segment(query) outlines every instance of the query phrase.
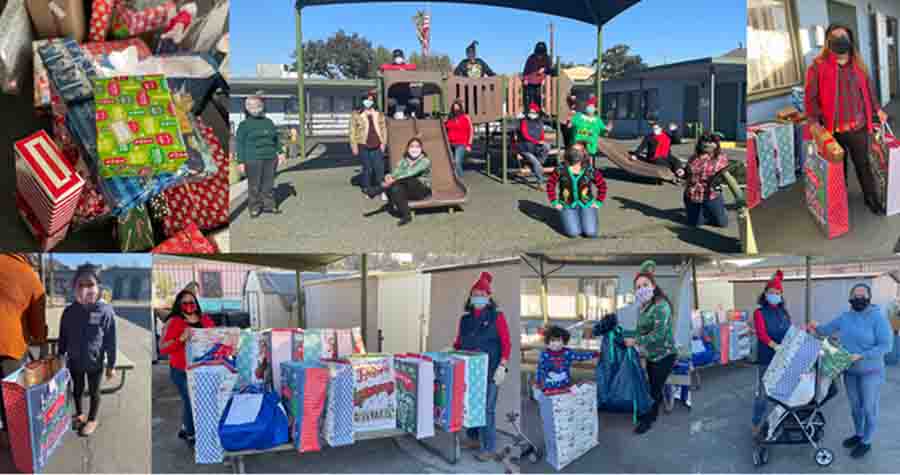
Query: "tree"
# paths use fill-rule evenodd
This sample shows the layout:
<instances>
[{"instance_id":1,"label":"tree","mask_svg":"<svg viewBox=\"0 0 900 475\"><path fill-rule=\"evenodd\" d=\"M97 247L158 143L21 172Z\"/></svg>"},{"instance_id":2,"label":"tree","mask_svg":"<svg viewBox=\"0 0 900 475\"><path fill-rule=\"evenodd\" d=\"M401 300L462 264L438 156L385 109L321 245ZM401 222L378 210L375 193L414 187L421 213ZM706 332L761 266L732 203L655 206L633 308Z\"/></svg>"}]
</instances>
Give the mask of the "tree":
<instances>
[{"instance_id":1,"label":"tree","mask_svg":"<svg viewBox=\"0 0 900 475\"><path fill-rule=\"evenodd\" d=\"M639 71L648 67L643 61L640 55L630 55L631 49L628 45L618 44L606 50L602 55L601 70L601 79L606 80L621 77L630 72ZM591 63L596 66L596 60Z\"/></svg>"},{"instance_id":2,"label":"tree","mask_svg":"<svg viewBox=\"0 0 900 475\"><path fill-rule=\"evenodd\" d=\"M304 69L307 74L320 75L330 79L358 79L370 77L375 55L371 41L356 33L348 34L340 30L326 40L315 40L306 42L303 46L304 60ZM296 72L296 51L290 56L294 59L291 70Z\"/></svg>"},{"instance_id":3,"label":"tree","mask_svg":"<svg viewBox=\"0 0 900 475\"><path fill-rule=\"evenodd\" d=\"M437 53L426 57L417 52L414 52L409 55L408 62L417 65L417 70L435 72L449 73L453 71L454 66L449 55Z\"/></svg>"},{"instance_id":4,"label":"tree","mask_svg":"<svg viewBox=\"0 0 900 475\"><path fill-rule=\"evenodd\" d=\"M381 65L392 62L393 58L391 50L381 45L380 45L374 49L374 60L370 66L369 78L373 78L377 76L378 70Z\"/></svg>"}]
</instances>

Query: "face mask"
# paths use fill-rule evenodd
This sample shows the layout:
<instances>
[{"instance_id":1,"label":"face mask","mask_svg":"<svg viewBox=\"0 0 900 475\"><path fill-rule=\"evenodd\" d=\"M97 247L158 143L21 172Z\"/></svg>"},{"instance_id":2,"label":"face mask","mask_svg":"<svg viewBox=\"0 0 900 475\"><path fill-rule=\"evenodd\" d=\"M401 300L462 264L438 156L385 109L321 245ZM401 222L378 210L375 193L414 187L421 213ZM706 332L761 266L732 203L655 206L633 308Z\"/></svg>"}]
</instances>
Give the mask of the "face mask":
<instances>
[{"instance_id":1,"label":"face mask","mask_svg":"<svg viewBox=\"0 0 900 475\"><path fill-rule=\"evenodd\" d=\"M865 310L870 304L870 299L865 297L855 297L849 300L849 302L851 305L852 309L858 312Z\"/></svg>"},{"instance_id":2,"label":"face mask","mask_svg":"<svg viewBox=\"0 0 900 475\"><path fill-rule=\"evenodd\" d=\"M96 303L98 297L97 286L83 287L80 286L76 288L75 294L75 298L77 302L83 305L91 305Z\"/></svg>"},{"instance_id":3,"label":"face mask","mask_svg":"<svg viewBox=\"0 0 900 475\"><path fill-rule=\"evenodd\" d=\"M478 308L482 308L488 305L489 302L489 298L485 296L471 296L470 299L470 303L473 307Z\"/></svg>"},{"instance_id":4,"label":"face mask","mask_svg":"<svg viewBox=\"0 0 900 475\"><path fill-rule=\"evenodd\" d=\"M181 308L183 313L190 314L194 314L197 310L197 304L195 303L182 303Z\"/></svg>"},{"instance_id":5,"label":"face mask","mask_svg":"<svg viewBox=\"0 0 900 475\"><path fill-rule=\"evenodd\" d=\"M654 291L654 287L642 287L637 289L635 293L636 300L640 303L643 304L649 301L653 297Z\"/></svg>"},{"instance_id":6,"label":"face mask","mask_svg":"<svg viewBox=\"0 0 900 475\"><path fill-rule=\"evenodd\" d=\"M653 132L655 135L659 135L662 134L662 129L660 128L655 128L654 127Z\"/></svg>"},{"instance_id":7,"label":"face mask","mask_svg":"<svg viewBox=\"0 0 900 475\"><path fill-rule=\"evenodd\" d=\"M395 59L394 57L394 63L397 64L403 64L404 62L404 58L400 57L396 57Z\"/></svg>"},{"instance_id":8,"label":"face mask","mask_svg":"<svg viewBox=\"0 0 900 475\"><path fill-rule=\"evenodd\" d=\"M417 147L410 147L408 151L409 156L413 158L416 158L420 157L422 153L422 149Z\"/></svg>"},{"instance_id":9,"label":"face mask","mask_svg":"<svg viewBox=\"0 0 900 475\"><path fill-rule=\"evenodd\" d=\"M766 301L770 304L774 306L781 304L782 300L782 299L781 295L768 293L766 295Z\"/></svg>"},{"instance_id":10,"label":"face mask","mask_svg":"<svg viewBox=\"0 0 900 475\"><path fill-rule=\"evenodd\" d=\"M587 106L586 109L586 113L592 115L596 112L596 107L594 106Z\"/></svg>"},{"instance_id":11,"label":"face mask","mask_svg":"<svg viewBox=\"0 0 900 475\"><path fill-rule=\"evenodd\" d=\"M839 36L830 40L829 45L831 50L838 54L845 54L849 53L852 47L852 44L849 38L845 36Z\"/></svg>"},{"instance_id":12,"label":"face mask","mask_svg":"<svg viewBox=\"0 0 900 475\"><path fill-rule=\"evenodd\" d=\"M557 340L550 342L548 346L551 351L560 351L563 347L563 343L560 341Z\"/></svg>"},{"instance_id":13,"label":"face mask","mask_svg":"<svg viewBox=\"0 0 900 475\"><path fill-rule=\"evenodd\" d=\"M367 99L363 101L363 103L364 107L368 109L372 108L374 105L374 101L370 100L371 99Z\"/></svg>"},{"instance_id":14,"label":"face mask","mask_svg":"<svg viewBox=\"0 0 900 475\"><path fill-rule=\"evenodd\" d=\"M702 146L702 150L704 154L710 154L710 155L714 154L717 148L714 144L705 144Z\"/></svg>"},{"instance_id":15,"label":"face mask","mask_svg":"<svg viewBox=\"0 0 900 475\"><path fill-rule=\"evenodd\" d=\"M534 113L529 113L528 116L528 118L532 120L536 120L538 118L538 114Z\"/></svg>"}]
</instances>

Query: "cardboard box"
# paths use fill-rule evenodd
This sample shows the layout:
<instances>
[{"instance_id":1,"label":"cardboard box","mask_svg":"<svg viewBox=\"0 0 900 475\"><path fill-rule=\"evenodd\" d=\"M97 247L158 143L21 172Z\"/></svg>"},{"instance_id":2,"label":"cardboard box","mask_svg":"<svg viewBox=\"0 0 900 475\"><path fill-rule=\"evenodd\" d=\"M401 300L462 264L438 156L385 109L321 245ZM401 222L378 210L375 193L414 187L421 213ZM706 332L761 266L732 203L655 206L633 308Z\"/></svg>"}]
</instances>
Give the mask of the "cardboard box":
<instances>
[{"instance_id":1,"label":"cardboard box","mask_svg":"<svg viewBox=\"0 0 900 475\"><path fill-rule=\"evenodd\" d=\"M47 38L68 37L73 38L78 42L83 42L87 30L83 0L26 0L26 5L29 15L34 26L35 35L39 38Z\"/></svg>"}]
</instances>

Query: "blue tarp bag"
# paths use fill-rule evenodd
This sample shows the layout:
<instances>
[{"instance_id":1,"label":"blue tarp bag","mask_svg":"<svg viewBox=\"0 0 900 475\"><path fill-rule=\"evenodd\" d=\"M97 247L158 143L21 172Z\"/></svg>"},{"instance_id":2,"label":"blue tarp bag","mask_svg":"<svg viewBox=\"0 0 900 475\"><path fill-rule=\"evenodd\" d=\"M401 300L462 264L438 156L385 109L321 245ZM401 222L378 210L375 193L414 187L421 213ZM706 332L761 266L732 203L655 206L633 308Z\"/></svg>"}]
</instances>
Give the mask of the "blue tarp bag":
<instances>
[{"instance_id":1,"label":"blue tarp bag","mask_svg":"<svg viewBox=\"0 0 900 475\"><path fill-rule=\"evenodd\" d=\"M611 391L612 383L616 376L620 371L621 366L625 356L625 349L620 339L622 331L620 327L603 335L601 357L597 364L596 373L596 378L598 397L598 410L624 412L631 410L631 404L624 405L613 402Z\"/></svg>"},{"instance_id":2,"label":"blue tarp bag","mask_svg":"<svg viewBox=\"0 0 900 475\"><path fill-rule=\"evenodd\" d=\"M713 362L717 360L717 354L714 350L713 346L709 342L703 341L704 351L692 353L692 362L694 367L700 367L712 364Z\"/></svg>"},{"instance_id":3,"label":"blue tarp bag","mask_svg":"<svg viewBox=\"0 0 900 475\"><path fill-rule=\"evenodd\" d=\"M637 352L634 348L627 348L619 371L613 380L609 389L611 406L622 412L632 412L634 421L638 421L636 417L648 411L653 403L649 390L649 385L643 369L640 364Z\"/></svg>"},{"instance_id":4,"label":"blue tarp bag","mask_svg":"<svg viewBox=\"0 0 900 475\"><path fill-rule=\"evenodd\" d=\"M253 421L240 424L226 424L234 400L234 396L229 400L219 424L219 433L222 447L227 451L258 450L266 450L289 442L289 427L287 415L281 406L281 400L276 392L263 392L258 388L248 386L241 394L262 394L262 401L258 415Z\"/></svg>"}]
</instances>

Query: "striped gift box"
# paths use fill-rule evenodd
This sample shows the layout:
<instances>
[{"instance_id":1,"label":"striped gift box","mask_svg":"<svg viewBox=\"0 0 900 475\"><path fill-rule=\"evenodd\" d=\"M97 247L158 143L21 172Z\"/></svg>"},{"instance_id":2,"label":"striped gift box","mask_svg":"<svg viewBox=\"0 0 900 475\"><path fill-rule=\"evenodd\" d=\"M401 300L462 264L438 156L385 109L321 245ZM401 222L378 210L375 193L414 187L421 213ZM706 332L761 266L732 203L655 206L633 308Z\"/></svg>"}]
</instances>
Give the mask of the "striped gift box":
<instances>
[{"instance_id":1,"label":"striped gift box","mask_svg":"<svg viewBox=\"0 0 900 475\"><path fill-rule=\"evenodd\" d=\"M67 226L71 221L85 182L71 164L66 161L59 149L46 132L42 130L15 143L17 185L17 189L32 211L47 235L54 235Z\"/></svg>"}]
</instances>

